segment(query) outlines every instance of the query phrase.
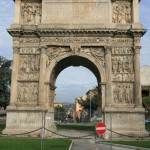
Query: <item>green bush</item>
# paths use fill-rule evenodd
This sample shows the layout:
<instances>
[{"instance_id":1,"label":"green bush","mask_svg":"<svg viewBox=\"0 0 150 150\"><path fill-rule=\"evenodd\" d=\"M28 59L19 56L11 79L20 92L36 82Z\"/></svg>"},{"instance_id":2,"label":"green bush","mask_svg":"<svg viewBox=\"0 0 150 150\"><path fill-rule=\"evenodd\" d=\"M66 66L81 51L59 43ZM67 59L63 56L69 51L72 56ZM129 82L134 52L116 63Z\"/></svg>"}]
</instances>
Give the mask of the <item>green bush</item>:
<instances>
[{"instance_id":1,"label":"green bush","mask_svg":"<svg viewBox=\"0 0 150 150\"><path fill-rule=\"evenodd\" d=\"M77 125L66 125L68 124L64 125L58 124L56 125L58 130L73 130L86 131L95 131L95 126L91 126Z\"/></svg>"}]
</instances>

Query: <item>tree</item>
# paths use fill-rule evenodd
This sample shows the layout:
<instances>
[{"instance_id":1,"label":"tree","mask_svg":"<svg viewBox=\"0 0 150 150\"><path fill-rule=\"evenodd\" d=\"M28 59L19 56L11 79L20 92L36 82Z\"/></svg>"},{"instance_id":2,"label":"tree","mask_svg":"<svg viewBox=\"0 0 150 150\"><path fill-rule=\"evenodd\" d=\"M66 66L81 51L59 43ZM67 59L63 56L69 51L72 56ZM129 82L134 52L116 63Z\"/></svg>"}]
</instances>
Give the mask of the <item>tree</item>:
<instances>
[{"instance_id":1,"label":"tree","mask_svg":"<svg viewBox=\"0 0 150 150\"><path fill-rule=\"evenodd\" d=\"M11 77L11 73L12 69L11 68L12 60L9 60L1 56L0 57L0 107L4 107L5 110L8 104L9 104L10 97L10 93Z\"/></svg>"},{"instance_id":2,"label":"tree","mask_svg":"<svg viewBox=\"0 0 150 150\"><path fill-rule=\"evenodd\" d=\"M56 106L55 108L54 117L55 120L59 121L61 121L59 120L64 121L66 117L66 112L64 108L60 106Z\"/></svg>"},{"instance_id":3,"label":"tree","mask_svg":"<svg viewBox=\"0 0 150 150\"><path fill-rule=\"evenodd\" d=\"M90 100L91 102L91 111L93 112L97 110L98 106L98 99L97 95L94 95L91 99L87 98L86 100L82 99L82 96L79 100L78 98L77 101L84 109L86 109L90 110Z\"/></svg>"}]
</instances>

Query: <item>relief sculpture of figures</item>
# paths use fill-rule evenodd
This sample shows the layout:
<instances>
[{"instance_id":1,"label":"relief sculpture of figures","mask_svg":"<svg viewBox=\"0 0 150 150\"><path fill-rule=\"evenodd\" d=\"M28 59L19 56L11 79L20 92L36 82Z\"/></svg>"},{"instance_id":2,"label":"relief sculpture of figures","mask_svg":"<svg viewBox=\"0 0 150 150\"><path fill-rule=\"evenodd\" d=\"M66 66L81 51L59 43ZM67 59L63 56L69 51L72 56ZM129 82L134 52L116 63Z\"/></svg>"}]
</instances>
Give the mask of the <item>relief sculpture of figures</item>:
<instances>
[{"instance_id":1,"label":"relief sculpture of figures","mask_svg":"<svg viewBox=\"0 0 150 150\"><path fill-rule=\"evenodd\" d=\"M114 56L112 58L112 71L114 74L117 73L133 73L133 60L132 56L116 56L118 57Z\"/></svg>"},{"instance_id":2,"label":"relief sculpture of figures","mask_svg":"<svg viewBox=\"0 0 150 150\"><path fill-rule=\"evenodd\" d=\"M133 103L133 87L132 83L114 83L114 88L113 92L114 102L119 104L120 102L120 104L124 103L128 103L127 104Z\"/></svg>"},{"instance_id":3,"label":"relief sculpture of figures","mask_svg":"<svg viewBox=\"0 0 150 150\"><path fill-rule=\"evenodd\" d=\"M48 59L46 65L49 66L51 61L55 58L59 56L61 56L67 53L67 52L71 52L72 51L68 48L70 47L63 48L65 47L51 47L49 48L48 48L46 53L48 57Z\"/></svg>"},{"instance_id":4,"label":"relief sculpture of figures","mask_svg":"<svg viewBox=\"0 0 150 150\"><path fill-rule=\"evenodd\" d=\"M21 55L20 58L20 71L23 72L35 72L39 71L39 67L40 59L39 55Z\"/></svg>"},{"instance_id":5,"label":"relief sculpture of figures","mask_svg":"<svg viewBox=\"0 0 150 150\"><path fill-rule=\"evenodd\" d=\"M113 4L113 23L131 23L131 2L123 1L115 1Z\"/></svg>"},{"instance_id":6,"label":"relief sculpture of figures","mask_svg":"<svg viewBox=\"0 0 150 150\"><path fill-rule=\"evenodd\" d=\"M38 95L38 83L19 83L18 86L18 99L17 97L18 101L19 102L33 102L37 101Z\"/></svg>"},{"instance_id":7,"label":"relief sculpture of figures","mask_svg":"<svg viewBox=\"0 0 150 150\"><path fill-rule=\"evenodd\" d=\"M22 12L21 10L22 14L21 15L22 19L22 23L27 24L33 24L38 25L41 21L41 7L42 7L40 3L22 3Z\"/></svg>"},{"instance_id":8,"label":"relief sculpture of figures","mask_svg":"<svg viewBox=\"0 0 150 150\"><path fill-rule=\"evenodd\" d=\"M104 68L105 63L104 56L104 48L100 47L94 48L95 47L90 48L92 47L85 47L87 48L82 48L80 52L83 53L87 54L88 55L92 56L98 60L101 64Z\"/></svg>"}]
</instances>

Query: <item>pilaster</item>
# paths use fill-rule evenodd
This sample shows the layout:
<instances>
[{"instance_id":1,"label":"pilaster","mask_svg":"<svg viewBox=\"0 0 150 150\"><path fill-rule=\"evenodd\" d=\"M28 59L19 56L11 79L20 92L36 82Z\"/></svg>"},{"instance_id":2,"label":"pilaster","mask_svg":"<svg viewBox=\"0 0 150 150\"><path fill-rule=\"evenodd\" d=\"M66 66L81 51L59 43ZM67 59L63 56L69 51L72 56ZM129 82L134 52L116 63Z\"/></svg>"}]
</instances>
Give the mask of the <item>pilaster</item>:
<instances>
[{"instance_id":1,"label":"pilaster","mask_svg":"<svg viewBox=\"0 0 150 150\"><path fill-rule=\"evenodd\" d=\"M132 6L133 10L133 23L139 23L139 0L133 0Z\"/></svg>"},{"instance_id":2,"label":"pilaster","mask_svg":"<svg viewBox=\"0 0 150 150\"><path fill-rule=\"evenodd\" d=\"M134 89L135 89L134 93L135 105L138 106L140 106L138 105L142 106L141 89L141 85L140 74L140 52L141 46L134 46L134 75L135 73L134 80Z\"/></svg>"},{"instance_id":3,"label":"pilaster","mask_svg":"<svg viewBox=\"0 0 150 150\"><path fill-rule=\"evenodd\" d=\"M20 23L20 19L21 9L20 10L21 6L21 0L15 0L15 11L14 24L19 24Z\"/></svg>"},{"instance_id":4,"label":"pilaster","mask_svg":"<svg viewBox=\"0 0 150 150\"><path fill-rule=\"evenodd\" d=\"M19 52L18 54L19 50L19 47L13 47L13 65L12 69L11 84L11 90L10 105L8 106L15 106L17 102L17 82L18 76L19 62Z\"/></svg>"},{"instance_id":5,"label":"pilaster","mask_svg":"<svg viewBox=\"0 0 150 150\"><path fill-rule=\"evenodd\" d=\"M41 49L40 64L40 71L39 86L39 94L38 105L40 106L44 106L45 104L45 99L44 96L45 98L45 93L44 86L45 88L44 83L45 85L44 81L46 72L46 49L47 47L46 46L42 46Z\"/></svg>"},{"instance_id":6,"label":"pilaster","mask_svg":"<svg viewBox=\"0 0 150 150\"><path fill-rule=\"evenodd\" d=\"M111 79L112 71L111 56L111 47L105 47L105 63L106 77L106 103L105 101L106 106L109 105L113 104L112 103L112 83Z\"/></svg>"}]
</instances>

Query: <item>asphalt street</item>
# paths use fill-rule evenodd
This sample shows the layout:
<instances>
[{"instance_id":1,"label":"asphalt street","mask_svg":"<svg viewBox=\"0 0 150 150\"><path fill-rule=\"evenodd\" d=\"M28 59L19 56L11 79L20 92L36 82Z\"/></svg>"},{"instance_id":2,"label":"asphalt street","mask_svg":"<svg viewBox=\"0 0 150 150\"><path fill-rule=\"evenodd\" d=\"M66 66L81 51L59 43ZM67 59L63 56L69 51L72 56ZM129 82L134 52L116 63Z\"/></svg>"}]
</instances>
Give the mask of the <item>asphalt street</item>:
<instances>
[{"instance_id":1,"label":"asphalt street","mask_svg":"<svg viewBox=\"0 0 150 150\"><path fill-rule=\"evenodd\" d=\"M75 139L74 138L73 143L71 150L137 150L137 148L130 148L115 146L108 145L97 143L95 144L94 140L92 139ZM139 148L138 150L143 150Z\"/></svg>"}]
</instances>

